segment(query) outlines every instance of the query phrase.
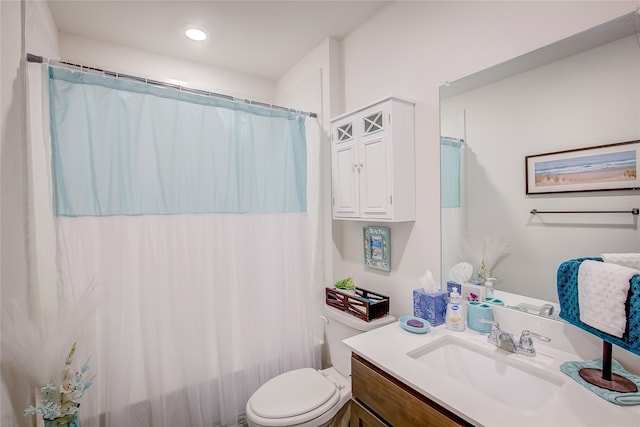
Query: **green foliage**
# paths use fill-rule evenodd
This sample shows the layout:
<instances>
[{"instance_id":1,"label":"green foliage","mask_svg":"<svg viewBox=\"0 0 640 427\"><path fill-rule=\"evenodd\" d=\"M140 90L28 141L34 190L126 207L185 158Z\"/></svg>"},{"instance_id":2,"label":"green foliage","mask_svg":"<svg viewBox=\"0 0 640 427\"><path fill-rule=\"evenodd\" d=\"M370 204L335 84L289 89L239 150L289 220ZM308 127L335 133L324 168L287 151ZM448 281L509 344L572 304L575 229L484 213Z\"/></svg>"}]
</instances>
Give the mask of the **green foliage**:
<instances>
[{"instance_id":1,"label":"green foliage","mask_svg":"<svg viewBox=\"0 0 640 427\"><path fill-rule=\"evenodd\" d=\"M335 288L340 289L348 290L352 291L355 290L355 285L351 277L347 277L347 278L340 280L335 283Z\"/></svg>"}]
</instances>

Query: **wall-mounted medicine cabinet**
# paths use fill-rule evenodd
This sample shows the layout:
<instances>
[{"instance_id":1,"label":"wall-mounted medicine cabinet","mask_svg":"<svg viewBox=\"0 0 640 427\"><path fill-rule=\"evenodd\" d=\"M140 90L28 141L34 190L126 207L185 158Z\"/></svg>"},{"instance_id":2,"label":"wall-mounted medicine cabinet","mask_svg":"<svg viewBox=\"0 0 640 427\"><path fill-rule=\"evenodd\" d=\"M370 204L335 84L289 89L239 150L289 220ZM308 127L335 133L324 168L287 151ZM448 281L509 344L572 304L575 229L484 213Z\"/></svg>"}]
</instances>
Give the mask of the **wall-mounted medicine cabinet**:
<instances>
[{"instance_id":1,"label":"wall-mounted medicine cabinet","mask_svg":"<svg viewBox=\"0 0 640 427\"><path fill-rule=\"evenodd\" d=\"M349 220L373 220L383 222L415 221L415 177L414 144L414 103L394 97L390 97L360 109L331 119L332 193L332 210L334 219Z\"/></svg>"}]
</instances>

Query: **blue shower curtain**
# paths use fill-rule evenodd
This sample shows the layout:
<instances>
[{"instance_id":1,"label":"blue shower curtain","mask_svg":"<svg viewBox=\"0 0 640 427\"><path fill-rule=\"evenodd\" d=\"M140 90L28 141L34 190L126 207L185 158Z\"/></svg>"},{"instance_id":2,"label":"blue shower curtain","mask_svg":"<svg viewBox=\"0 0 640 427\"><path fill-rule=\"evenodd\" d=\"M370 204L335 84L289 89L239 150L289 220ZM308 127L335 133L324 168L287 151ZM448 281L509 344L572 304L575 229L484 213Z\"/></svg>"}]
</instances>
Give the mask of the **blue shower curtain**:
<instances>
[{"instance_id":1,"label":"blue shower curtain","mask_svg":"<svg viewBox=\"0 0 640 427\"><path fill-rule=\"evenodd\" d=\"M220 98L203 96L129 80L79 72L61 68L50 68L51 111L52 115L56 214L67 216L87 216L195 213L298 212L306 210L306 153L304 116L280 110L261 108Z\"/></svg>"},{"instance_id":2,"label":"blue shower curtain","mask_svg":"<svg viewBox=\"0 0 640 427\"><path fill-rule=\"evenodd\" d=\"M447 137L441 137L441 208L455 208L460 207L461 181L461 149L463 142L458 139Z\"/></svg>"},{"instance_id":3,"label":"blue shower curtain","mask_svg":"<svg viewBox=\"0 0 640 427\"><path fill-rule=\"evenodd\" d=\"M450 270L454 265L463 260L461 243L464 237L464 212L462 208L463 188L462 169L464 140L450 137L441 137L440 149L441 153L441 223L442 235L448 238L442 241L442 277L446 278Z\"/></svg>"}]
</instances>

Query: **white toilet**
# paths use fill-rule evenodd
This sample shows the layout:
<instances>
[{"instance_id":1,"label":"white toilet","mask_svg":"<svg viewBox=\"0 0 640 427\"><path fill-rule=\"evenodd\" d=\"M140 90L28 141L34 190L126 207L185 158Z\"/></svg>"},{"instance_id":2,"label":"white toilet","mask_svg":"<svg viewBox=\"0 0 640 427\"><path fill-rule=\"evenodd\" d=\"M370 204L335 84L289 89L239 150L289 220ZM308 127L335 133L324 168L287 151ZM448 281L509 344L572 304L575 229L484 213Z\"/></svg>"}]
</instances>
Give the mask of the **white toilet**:
<instances>
[{"instance_id":1,"label":"white toilet","mask_svg":"<svg viewBox=\"0 0 640 427\"><path fill-rule=\"evenodd\" d=\"M325 313L328 320L326 328L327 343L333 367L320 371L310 368L298 369L281 374L262 385L251 397L245 407L249 427L282 427L287 426L306 427L347 426L349 419L348 403L351 397L351 350L341 341L347 338L393 322L396 318L389 316L367 322L331 307L325 306Z\"/></svg>"}]
</instances>

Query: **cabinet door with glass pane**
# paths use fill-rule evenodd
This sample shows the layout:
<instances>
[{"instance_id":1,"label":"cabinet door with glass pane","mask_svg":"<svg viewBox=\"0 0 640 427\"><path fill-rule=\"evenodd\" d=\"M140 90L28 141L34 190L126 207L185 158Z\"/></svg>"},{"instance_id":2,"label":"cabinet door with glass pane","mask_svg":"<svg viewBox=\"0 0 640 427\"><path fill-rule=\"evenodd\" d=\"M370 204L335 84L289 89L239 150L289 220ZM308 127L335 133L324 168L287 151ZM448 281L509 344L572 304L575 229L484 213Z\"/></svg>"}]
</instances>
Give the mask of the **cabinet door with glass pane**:
<instances>
[{"instance_id":1,"label":"cabinet door with glass pane","mask_svg":"<svg viewBox=\"0 0 640 427\"><path fill-rule=\"evenodd\" d=\"M333 213L334 217L351 218L359 216L359 196L358 161L354 119L353 117L347 117L332 124L332 184L333 192L332 197Z\"/></svg>"},{"instance_id":2,"label":"cabinet door with glass pane","mask_svg":"<svg viewBox=\"0 0 640 427\"><path fill-rule=\"evenodd\" d=\"M394 98L389 98L335 119L331 122L332 142L332 202L334 219L370 220L386 222L415 220L415 184L413 103Z\"/></svg>"}]
</instances>

